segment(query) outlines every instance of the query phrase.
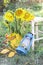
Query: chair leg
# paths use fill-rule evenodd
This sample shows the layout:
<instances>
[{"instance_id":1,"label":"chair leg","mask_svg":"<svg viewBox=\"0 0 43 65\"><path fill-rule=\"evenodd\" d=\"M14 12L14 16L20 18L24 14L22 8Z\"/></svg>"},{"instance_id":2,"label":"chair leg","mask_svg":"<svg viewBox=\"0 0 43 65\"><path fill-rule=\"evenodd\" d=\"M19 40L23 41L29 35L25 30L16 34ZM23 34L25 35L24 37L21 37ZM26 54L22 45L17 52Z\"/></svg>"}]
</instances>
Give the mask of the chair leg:
<instances>
[{"instance_id":1,"label":"chair leg","mask_svg":"<svg viewBox=\"0 0 43 65\"><path fill-rule=\"evenodd\" d=\"M33 36L32 47L33 52L34 50L34 21L31 22L32 30Z\"/></svg>"},{"instance_id":2,"label":"chair leg","mask_svg":"<svg viewBox=\"0 0 43 65\"><path fill-rule=\"evenodd\" d=\"M40 38L39 37L38 28L38 23L36 23L36 39ZM36 41L39 42L39 41L40 40Z\"/></svg>"},{"instance_id":3,"label":"chair leg","mask_svg":"<svg viewBox=\"0 0 43 65\"><path fill-rule=\"evenodd\" d=\"M34 40L33 38L32 45L32 49L34 52Z\"/></svg>"}]
</instances>

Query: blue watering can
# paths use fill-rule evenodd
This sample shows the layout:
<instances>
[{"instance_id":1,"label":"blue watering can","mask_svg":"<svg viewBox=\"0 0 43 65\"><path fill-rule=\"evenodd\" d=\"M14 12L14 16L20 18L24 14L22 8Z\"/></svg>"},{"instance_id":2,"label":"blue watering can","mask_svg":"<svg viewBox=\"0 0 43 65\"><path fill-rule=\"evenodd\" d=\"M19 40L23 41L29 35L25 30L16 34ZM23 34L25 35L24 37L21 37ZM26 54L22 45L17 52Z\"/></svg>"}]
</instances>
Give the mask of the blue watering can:
<instances>
[{"instance_id":1,"label":"blue watering can","mask_svg":"<svg viewBox=\"0 0 43 65\"><path fill-rule=\"evenodd\" d=\"M16 49L17 53L22 55L26 55L28 51L29 51L32 44L33 36L33 34L29 32L29 33L25 35L23 39L21 40L20 44Z\"/></svg>"}]
</instances>

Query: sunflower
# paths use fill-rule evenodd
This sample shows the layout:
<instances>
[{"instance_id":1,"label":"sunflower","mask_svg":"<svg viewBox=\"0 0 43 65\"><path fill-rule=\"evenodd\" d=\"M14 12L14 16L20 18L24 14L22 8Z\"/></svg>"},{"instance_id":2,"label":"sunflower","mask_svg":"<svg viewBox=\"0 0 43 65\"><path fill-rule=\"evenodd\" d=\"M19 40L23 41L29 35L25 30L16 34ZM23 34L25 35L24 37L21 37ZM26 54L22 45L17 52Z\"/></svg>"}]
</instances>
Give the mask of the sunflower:
<instances>
[{"instance_id":1,"label":"sunflower","mask_svg":"<svg viewBox=\"0 0 43 65\"><path fill-rule=\"evenodd\" d=\"M4 15L4 19L8 21L9 22L15 21L14 20L14 16L12 12L13 11L7 11Z\"/></svg>"},{"instance_id":2,"label":"sunflower","mask_svg":"<svg viewBox=\"0 0 43 65\"><path fill-rule=\"evenodd\" d=\"M27 11L26 10L22 19L24 21L28 21L28 22L32 20L33 18L34 20L34 16L29 12Z\"/></svg>"},{"instance_id":3,"label":"sunflower","mask_svg":"<svg viewBox=\"0 0 43 65\"><path fill-rule=\"evenodd\" d=\"M16 48L19 44L22 38L21 35L20 35L16 33L13 33L9 35L6 35L6 38L9 42L10 40L10 45L12 48Z\"/></svg>"},{"instance_id":4,"label":"sunflower","mask_svg":"<svg viewBox=\"0 0 43 65\"><path fill-rule=\"evenodd\" d=\"M16 18L18 18L18 19L23 17L24 15L24 10L22 8L18 8L15 12L14 15L15 13Z\"/></svg>"},{"instance_id":5,"label":"sunflower","mask_svg":"<svg viewBox=\"0 0 43 65\"><path fill-rule=\"evenodd\" d=\"M17 48L15 47L19 46L20 42L22 38L19 34L14 35L16 36L12 41L11 39L11 44L9 44L13 47L11 48Z\"/></svg>"},{"instance_id":6,"label":"sunflower","mask_svg":"<svg viewBox=\"0 0 43 65\"><path fill-rule=\"evenodd\" d=\"M11 33L10 35L6 34L5 36L8 41L10 41L14 39L16 35L16 33Z\"/></svg>"}]
</instances>

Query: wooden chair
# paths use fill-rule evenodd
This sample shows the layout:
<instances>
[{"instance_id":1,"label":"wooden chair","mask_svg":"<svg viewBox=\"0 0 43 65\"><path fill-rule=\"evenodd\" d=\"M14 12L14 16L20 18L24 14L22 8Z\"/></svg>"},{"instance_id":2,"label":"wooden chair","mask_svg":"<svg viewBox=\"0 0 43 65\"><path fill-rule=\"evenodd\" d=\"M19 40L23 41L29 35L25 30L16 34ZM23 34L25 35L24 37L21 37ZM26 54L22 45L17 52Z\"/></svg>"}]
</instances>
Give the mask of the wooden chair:
<instances>
[{"instance_id":1,"label":"wooden chair","mask_svg":"<svg viewBox=\"0 0 43 65\"><path fill-rule=\"evenodd\" d=\"M38 29L38 25L36 25L36 31L34 30L35 26L35 24L38 24L38 22L42 22L43 21L43 17L35 17L34 20L33 19L31 23L33 36L33 40L32 44L33 42L32 47L33 51L34 49L34 42L37 41L38 41L43 39L43 37L40 37L40 39L38 34L41 33L42 35L43 32ZM35 40L35 36L36 34L36 38Z\"/></svg>"}]
</instances>

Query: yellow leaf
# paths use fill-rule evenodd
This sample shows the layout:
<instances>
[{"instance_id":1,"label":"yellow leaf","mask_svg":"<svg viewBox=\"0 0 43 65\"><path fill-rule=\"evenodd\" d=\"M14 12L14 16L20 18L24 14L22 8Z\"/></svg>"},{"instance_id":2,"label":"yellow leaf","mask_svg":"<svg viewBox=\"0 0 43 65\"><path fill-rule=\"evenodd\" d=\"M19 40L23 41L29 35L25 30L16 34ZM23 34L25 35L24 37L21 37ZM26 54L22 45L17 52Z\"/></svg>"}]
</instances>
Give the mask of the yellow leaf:
<instances>
[{"instance_id":1,"label":"yellow leaf","mask_svg":"<svg viewBox=\"0 0 43 65\"><path fill-rule=\"evenodd\" d=\"M8 56L8 57L12 57L16 54L16 50L15 52L11 51Z\"/></svg>"},{"instance_id":2,"label":"yellow leaf","mask_svg":"<svg viewBox=\"0 0 43 65\"><path fill-rule=\"evenodd\" d=\"M0 52L1 54L5 54L9 52L10 50L6 48L4 49Z\"/></svg>"}]
</instances>

